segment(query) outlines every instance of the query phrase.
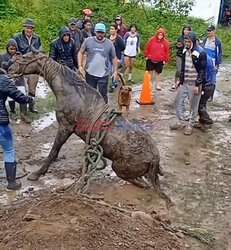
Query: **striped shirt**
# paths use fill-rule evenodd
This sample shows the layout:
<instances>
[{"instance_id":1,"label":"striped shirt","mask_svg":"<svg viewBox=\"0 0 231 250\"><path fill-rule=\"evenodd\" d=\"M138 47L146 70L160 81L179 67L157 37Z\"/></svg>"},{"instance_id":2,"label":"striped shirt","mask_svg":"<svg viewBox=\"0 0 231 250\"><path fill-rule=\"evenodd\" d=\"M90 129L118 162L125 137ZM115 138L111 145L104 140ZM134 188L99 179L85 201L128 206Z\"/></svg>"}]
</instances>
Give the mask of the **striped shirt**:
<instances>
[{"instance_id":1,"label":"striped shirt","mask_svg":"<svg viewBox=\"0 0 231 250\"><path fill-rule=\"evenodd\" d=\"M198 75L196 70L193 64L191 53L192 52L188 50L186 51L185 60L185 65L184 78L184 82L190 85L194 85L197 78L197 74Z\"/></svg>"}]
</instances>

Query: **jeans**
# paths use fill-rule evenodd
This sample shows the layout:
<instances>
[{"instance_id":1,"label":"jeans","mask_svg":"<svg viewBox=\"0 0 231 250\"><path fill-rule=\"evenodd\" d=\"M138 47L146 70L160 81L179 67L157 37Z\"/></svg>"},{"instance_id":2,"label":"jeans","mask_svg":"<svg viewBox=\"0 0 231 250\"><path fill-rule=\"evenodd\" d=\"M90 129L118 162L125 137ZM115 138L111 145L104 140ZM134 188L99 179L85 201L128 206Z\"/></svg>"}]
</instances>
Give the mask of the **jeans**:
<instances>
[{"instance_id":1,"label":"jeans","mask_svg":"<svg viewBox=\"0 0 231 250\"><path fill-rule=\"evenodd\" d=\"M0 144L3 150L4 156L4 162L13 163L14 163L15 159L14 158L14 149L13 138L10 126L8 125L1 125L0 123Z\"/></svg>"},{"instance_id":2,"label":"jeans","mask_svg":"<svg viewBox=\"0 0 231 250\"><path fill-rule=\"evenodd\" d=\"M100 77L96 77L91 75L87 73L86 74L86 82L92 87L96 89L98 89L99 92L103 98L106 104L107 103L108 103L107 91L108 89L108 76Z\"/></svg>"},{"instance_id":3,"label":"jeans","mask_svg":"<svg viewBox=\"0 0 231 250\"><path fill-rule=\"evenodd\" d=\"M207 112L206 107L208 99L213 96L213 95L215 88L216 85L214 84L211 84L207 85L203 86L203 87L202 91L205 92L201 95L201 99L200 99L198 112L200 117L201 118L205 120L211 119L210 118Z\"/></svg>"},{"instance_id":4,"label":"jeans","mask_svg":"<svg viewBox=\"0 0 231 250\"><path fill-rule=\"evenodd\" d=\"M119 69L123 67L123 60L124 56L122 52L121 57L121 59L118 59L117 57L118 69ZM112 83L111 87L114 88L117 86L117 83L115 79L114 80L114 76L112 79ZM114 70L113 64L111 60L110 62L110 73L113 74Z\"/></svg>"},{"instance_id":5,"label":"jeans","mask_svg":"<svg viewBox=\"0 0 231 250\"><path fill-rule=\"evenodd\" d=\"M193 94L194 88L196 86L185 83L182 86L181 84L177 93L176 100L176 110L177 116L180 122L185 122L184 117L185 106L184 103L186 98L188 97L190 101L191 116L188 125L192 127L194 125L197 113L198 113L198 108L201 95L201 86L200 86L198 95Z\"/></svg>"}]
</instances>

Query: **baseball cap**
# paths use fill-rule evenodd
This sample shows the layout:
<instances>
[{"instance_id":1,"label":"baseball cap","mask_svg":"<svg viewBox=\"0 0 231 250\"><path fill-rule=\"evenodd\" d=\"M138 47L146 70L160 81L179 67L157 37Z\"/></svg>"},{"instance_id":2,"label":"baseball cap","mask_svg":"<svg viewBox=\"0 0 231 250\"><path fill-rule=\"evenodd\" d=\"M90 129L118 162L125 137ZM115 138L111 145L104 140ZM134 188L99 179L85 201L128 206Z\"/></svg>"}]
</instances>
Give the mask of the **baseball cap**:
<instances>
[{"instance_id":1,"label":"baseball cap","mask_svg":"<svg viewBox=\"0 0 231 250\"><path fill-rule=\"evenodd\" d=\"M207 31L214 31L215 30L215 26L211 25L209 27L208 25Z\"/></svg>"},{"instance_id":2,"label":"baseball cap","mask_svg":"<svg viewBox=\"0 0 231 250\"><path fill-rule=\"evenodd\" d=\"M119 15L117 15L115 19L116 20L122 20L122 17Z\"/></svg>"},{"instance_id":3,"label":"baseball cap","mask_svg":"<svg viewBox=\"0 0 231 250\"><path fill-rule=\"evenodd\" d=\"M71 18L69 22L71 24L77 24L77 19L75 18Z\"/></svg>"},{"instance_id":4,"label":"baseball cap","mask_svg":"<svg viewBox=\"0 0 231 250\"><path fill-rule=\"evenodd\" d=\"M98 32L96 31L106 32L106 26L102 23L97 23L95 26L95 31Z\"/></svg>"}]
</instances>

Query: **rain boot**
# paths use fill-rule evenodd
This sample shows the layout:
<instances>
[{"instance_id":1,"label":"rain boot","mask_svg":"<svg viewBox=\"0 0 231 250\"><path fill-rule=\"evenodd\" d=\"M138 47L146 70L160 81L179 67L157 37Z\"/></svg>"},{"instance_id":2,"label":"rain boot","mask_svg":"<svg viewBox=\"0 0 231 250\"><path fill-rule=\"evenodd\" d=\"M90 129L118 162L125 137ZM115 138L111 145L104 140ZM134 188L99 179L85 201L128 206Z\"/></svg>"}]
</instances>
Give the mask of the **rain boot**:
<instances>
[{"instance_id":1,"label":"rain boot","mask_svg":"<svg viewBox=\"0 0 231 250\"><path fill-rule=\"evenodd\" d=\"M17 190L21 188L21 182L15 180L16 176L16 162L13 163L5 162L5 167L7 182L8 182L7 189L10 190Z\"/></svg>"},{"instance_id":2,"label":"rain boot","mask_svg":"<svg viewBox=\"0 0 231 250\"><path fill-rule=\"evenodd\" d=\"M17 120L18 118L18 117L15 111L15 101L9 101L10 113L10 115L13 120Z\"/></svg>"},{"instance_id":3,"label":"rain boot","mask_svg":"<svg viewBox=\"0 0 231 250\"><path fill-rule=\"evenodd\" d=\"M33 113L38 113L38 112L34 107L35 103L33 102L34 103L30 103L29 106L29 111ZM35 95L31 93L29 93L29 96L33 97L34 99L35 97Z\"/></svg>"},{"instance_id":4,"label":"rain boot","mask_svg":"<svg viewBox=\"0 0 231 250\"><path fill-rule=\"evenodd\" d=\"M32 121L31 119L27 117L27 104L20 104L20 110L21 120L26 123L30 124Z\"/></svg>"}]
</instances>

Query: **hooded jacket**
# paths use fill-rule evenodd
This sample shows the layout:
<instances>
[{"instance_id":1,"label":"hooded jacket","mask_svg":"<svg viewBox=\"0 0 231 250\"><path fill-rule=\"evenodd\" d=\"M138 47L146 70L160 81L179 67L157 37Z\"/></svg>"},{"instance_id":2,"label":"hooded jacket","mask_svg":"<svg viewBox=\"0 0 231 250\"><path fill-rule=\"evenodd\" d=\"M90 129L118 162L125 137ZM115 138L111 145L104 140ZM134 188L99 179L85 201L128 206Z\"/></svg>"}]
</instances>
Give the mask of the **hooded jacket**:
<instances>
[{"instance_id":1,"label":"hooded jacket","mask_svg":"<svg viewBox=\"0 0 231 250\"><path fill-rule=\"evenodd\" d=\"M7 43L6 48L7 53L3 54L5 55L0 55L0 67L3 68L7 72L10 66L14 63L12 59L12 56L14 55L9 54L8 49L10 46L14 46L16 47L16 51L18 51L18 49L17 42L13 39L9 39ZM22 78L21 76L18 81L15 82L16 86L23 86L25 85L24 80L23 76Z\"/></svg>"},{"instance_id":2,"label":"hooded jacket","mask_svg":"<svg viewBox=\"0 0 231 250\"><path fill-rule=\"evenodd\" d=\"M73 70L75 70L77 66L77 49L75 45L75 41L71 38L71 33L67 26L62 26L60 30L60 34L59 38L57 38L51 43L50 54L50 58L51 58L59 63L68 67ZM64 42L63 39L63 38L65 34L68 34L70 38L68 42Z\"/></svg>"},{"instance_id":3,"label":"hooded jacket","mask_svg":"<svg viewBox=\"0 0 231 250\"><path fill-rule=\"evenodd\" d=\"M121 18L121 24L119 25L118 26L116 22L115 24L116 24L118 29L117 30L117 34L118 34L123 38L124 38L124 34L125 35L127 31L127 27L123 24L123 20Z\"/></svg>"},{"instance_id":4,"label":"hooded jacket","mask_svg":"<svg viewBox=\"0 0 231 250\"><path fill-rule=\"evenodd\" d=\"M207 56L205 50L200 46L196 44L196 36L194 32L190 31L185 36L185 38L187 38L191 40L192 42L191 55L193 64L197 72L197 78L195 82L195 86L199 87L201 84L205 84L206 80L206 72L207 60ZM184 48L182 53L182 66L180 76L180 84L183 84L184 82L185 62L185 57L187 49L185 48Z\"/></svg>"},{"instance_id":5,"label":"hooded jacket","mask_svg":"<svg viewBox=\"0 0 231 250\"><path fill-rule=\"evenodd\" d=\"M30 97L25 95L19 90L17 88L12 80L7 76L5 71L1 69L0 70L0 124L9 124L8 112L7 111L5 104L6 100L8 96L10 97L17 102L21 104L31 103L34 100Z\"/></svg>"},{"instance_id":6,"label":"hooded jacket","mask_svg":"<svg viewBox=\"0 0 231 250\"><path fill-rule=\"evenodd\" d=\"M159 28L161 29L158 29L156 35L149 39L149 40L145 48L145 57L151 60L151 61L160 62L164 62L162 61L168 62L169 60L169 43L165 37L165 31L163 28ZM160 40L158 40L158 35L159 33L163 33L164 35L164 37Z\"/></svg>"},{"instance_id":7,"label":"hooded jacket","mask_svg":"<svg viewBox=\"0 0 231 250\"><path fill-rule=\"evenodd\" d=\"M32 39L30 44L25 34L24 29L22 32L17 34L13 37L17 43L19 51L23 54L22 55L26 54L30 52L36 51L43 51L43 47L42 47L40 39L38 35L34 33L32 35Z\"/></svg>"},{"instance_id":8,"label":"hooded jacket","mask_svg":"<svg viewBox=\"0 0 231 250\"><path fill-rule=\"evenodd\" d=\"M187 28L188 28L190 32L192 30L190 25L185 25L182 30L182 35L178 37L177 42L177 43L181 43L182 47L178 47L178 46L176 47L177 49L176 55L180 57L182 57L182 53L184 48L184 29Z\"/></svg>"}]
</instances>

